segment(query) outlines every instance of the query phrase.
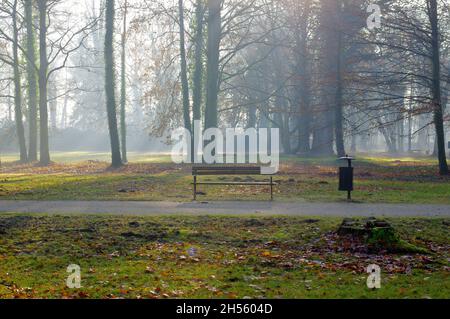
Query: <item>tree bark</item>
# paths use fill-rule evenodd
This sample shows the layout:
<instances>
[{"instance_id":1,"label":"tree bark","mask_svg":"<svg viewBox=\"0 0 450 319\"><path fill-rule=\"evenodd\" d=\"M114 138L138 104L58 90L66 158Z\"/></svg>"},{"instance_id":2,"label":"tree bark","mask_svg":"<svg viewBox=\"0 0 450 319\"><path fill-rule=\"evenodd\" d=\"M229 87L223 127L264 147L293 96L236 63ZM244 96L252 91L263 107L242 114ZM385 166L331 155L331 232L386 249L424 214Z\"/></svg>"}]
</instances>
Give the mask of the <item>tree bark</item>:
<instances>
[{"instance_id":1,"label":"tree bark","mask_svg":"<svg viewBox=\"0 0 450 319\"><path fill-rule=\"evenodd\" d=\"M116 102L115 93L115 83L114 60L113 44L114 30L115 2L114 0L106 0L106 18L105 24L106 28L105 39L105 48L104 52L105 58L105 83L106 103L110 140L111 147L112 167L116 168L123 165L121 157L120 146L117 122Z\"/></svg>"}]
</instances>

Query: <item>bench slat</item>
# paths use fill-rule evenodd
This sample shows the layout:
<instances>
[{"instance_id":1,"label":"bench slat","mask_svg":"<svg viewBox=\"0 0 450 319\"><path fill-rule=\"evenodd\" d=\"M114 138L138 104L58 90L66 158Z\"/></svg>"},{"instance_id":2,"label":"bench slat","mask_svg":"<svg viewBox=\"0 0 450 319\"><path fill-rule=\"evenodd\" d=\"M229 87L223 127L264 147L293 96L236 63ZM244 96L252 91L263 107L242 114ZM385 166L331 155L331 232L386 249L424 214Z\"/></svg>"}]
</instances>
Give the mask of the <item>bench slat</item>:
<instances>
[{"instance_id":1,"label":"bench slat","mask_svg":"<svg viewBox=\"0 0 450 319\"><path fill-rule=\"evenodd\" d=\"M196 167L194 166L192 169L192 174L195 175L261 175L261 167L228 167L224 166Z\"/></svg>"},{"instance_id":2,"label":"bench slat","mask_svg":"<svg viewBox=\"0 0 450 319\"><path fill-rule=\"evenodd\" d=\"M278 184L271 182L273 183L269 182L198 182L195 184L200 185L240 185L244 186L248 185L252 186L251 185L259 186L257 185L271 185L275 186Z\"/></svg>"},{"instance_id":3,"label":"bench slat","mask_svg":"<svg viewBox=\"0 0 450 319\"><path fill-rule=\"evenodd\" d=\"M198 172L193 172L193 175L201 176L200 175L206 176L210 176L231 175L261 175L260 172L250 171L207 171L209 172L201 171L196 171Z\"/></svg>"}]
</instances>

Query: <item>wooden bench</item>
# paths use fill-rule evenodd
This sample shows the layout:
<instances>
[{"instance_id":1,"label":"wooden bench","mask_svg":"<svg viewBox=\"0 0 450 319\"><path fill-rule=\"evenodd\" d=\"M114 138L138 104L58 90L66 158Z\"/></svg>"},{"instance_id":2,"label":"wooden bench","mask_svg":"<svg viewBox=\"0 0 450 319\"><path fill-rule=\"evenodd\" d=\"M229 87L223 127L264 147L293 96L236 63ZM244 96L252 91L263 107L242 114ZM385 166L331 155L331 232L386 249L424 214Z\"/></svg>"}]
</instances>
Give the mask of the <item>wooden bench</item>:
<instances>
[{"instance_id":1,"label":"wooden bench","mask_svg":"<svg viewBox=\"0 0 450 319\"><path fill-rule=\"evenodd\" d=\"M228 176L232 175L237 176L262 175L262 168L258 166L235 166L203 165L196 165L192 167L193 183L193 190L194 200L198 199L197 198L197 185L243 185L266 186L270 186L271 201L273 198L273 187L277 185L277 184L273 182L273 175L266 175L270 177L270 181L253 182L238 181L231 182L226 181L220 182L199 182L198 179L199 176Z\"/></svg>"}]
</instances>

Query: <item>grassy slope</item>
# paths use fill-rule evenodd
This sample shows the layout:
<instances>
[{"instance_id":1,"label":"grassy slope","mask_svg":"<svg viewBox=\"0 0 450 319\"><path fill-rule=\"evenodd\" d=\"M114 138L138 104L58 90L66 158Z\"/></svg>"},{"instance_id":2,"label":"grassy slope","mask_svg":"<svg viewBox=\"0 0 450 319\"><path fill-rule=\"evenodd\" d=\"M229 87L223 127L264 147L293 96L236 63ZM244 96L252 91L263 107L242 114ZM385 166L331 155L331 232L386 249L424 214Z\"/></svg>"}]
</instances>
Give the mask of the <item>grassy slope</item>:
<instances>
[{"instance_id":1,"label":"grassy slope","mask_svg":"<svg viewBox=\"0 0 450 319\"><path fill-rule=\"evenodd\" d=\"M188 167L172 165L168 156L158 156L146 154L130 154L131 164L121 170L109 171L106 163L98 160L107 160L108 155L103 153L56 153L53 158L59 163L47 168L41 168L30 166L19 166L8 162L0 171L0 199L76 200L157 200L190 201L192 196L190 171ZM360 202L413 203L425 203L450 204L450 178L439 177L436 173L436 162L428 158L418 159L405 158L397 159L363 157L356 162L356 191L353 198ZM337 183L336 170L339 164L334 158L322 159L283 157L280 174L274 179L281 184L276 188L276 200L287 201L339 201L344 199L346 195L337 191ZM258 200L265 200L269 197L267 188L237 186L201 187L207 195L200 198L206 200L229 199ZM218 180L221 178L203 177L207 180ZM11 156L5 160L12 160Z\"/></svg>"},{"instance_id":2,"label":"grassy slope","mask_svg":"<svg viewBox=\"0 0 450 319\"><path fill-rule=\"evenodd\" d=\"M88 298L178 298L239 298L246 297L304 298L448 298L450 294L449 267L449 219L420 219L414 218L390 219L404 239L433 251L432 255L369 255L352 242L339 240L333 233L341 220L331 218L263 217L142 217L58 216L54 217L1 214L0 219L0 286L0 298ZM374 291L367 289L365 267L374 262L382 267L382 289ZM73 290L65 288L66 268L70 264L79 264L82 270L82 288Z\"/></svg>"}]
</instances>

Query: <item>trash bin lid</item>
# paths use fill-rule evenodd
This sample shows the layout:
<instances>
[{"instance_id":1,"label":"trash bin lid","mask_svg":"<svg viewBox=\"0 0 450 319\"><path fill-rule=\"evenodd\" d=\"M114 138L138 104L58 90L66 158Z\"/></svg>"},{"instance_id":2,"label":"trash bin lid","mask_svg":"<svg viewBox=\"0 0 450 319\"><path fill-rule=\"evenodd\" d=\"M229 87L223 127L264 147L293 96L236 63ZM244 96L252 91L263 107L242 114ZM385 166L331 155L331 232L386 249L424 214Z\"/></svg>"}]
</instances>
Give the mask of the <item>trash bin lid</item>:
<instances>
[{"instance_id":1,"label":"trash bin lid","mask_svg":"<svg viewBox=\"0 0 450 319\"><path fill-rule=\"evenodd\" d=\"M348 156L342 157L340 157L339 160L355 160L355 158L347 155Z\"/></svg>"}]
</instances>

